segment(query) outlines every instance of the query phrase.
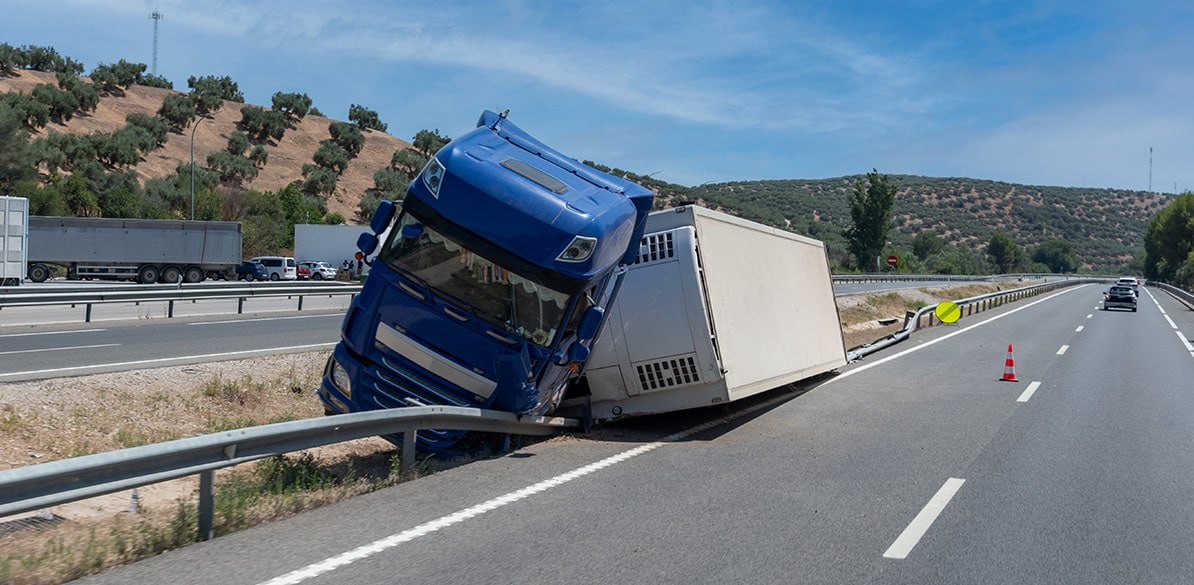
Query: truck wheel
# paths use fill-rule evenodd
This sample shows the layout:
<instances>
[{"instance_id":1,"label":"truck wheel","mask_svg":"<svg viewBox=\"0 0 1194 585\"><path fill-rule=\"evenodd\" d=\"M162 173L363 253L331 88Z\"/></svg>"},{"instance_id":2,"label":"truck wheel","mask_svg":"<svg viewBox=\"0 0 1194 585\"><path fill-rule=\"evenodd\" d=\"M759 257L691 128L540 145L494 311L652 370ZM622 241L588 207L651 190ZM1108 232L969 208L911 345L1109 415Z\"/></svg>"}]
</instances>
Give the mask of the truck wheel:
<instances>
[{"instance_id":1,"label":"truck wheel","mask_svg":"<svg viewBox=\"0 0 1194 585\"><path fill-rule=\"evenodd\" d=\"M50 275L50 270L47 266L40 264L34 264L28 268L28 278L34 282L39 283L46 281Z\"/></svg>"},{"instance_id":2,"label":"truck wheel","mask_svg":"<svg viewBox=\"0 0 1194 585\"><path fill-rule=\"evenodd\" d=\"M138 281L143 284L149 284L156 283L160 274L158 267L153 265L143 265L138 272Z\"/></svg>"},{"instance_id":3,"label":"truck wheel","mask_svg":"<svg viewBox=\"0 0 1194 585\"><path fill-rule=\"evenodd\" d=\"M167 283L175 283L179 282L182 276L182 270L176 266L167 266L162 270L161 277L162 282Z\"/></svg>"},{"instance_id":4,"label":"truck wheel","mask_svg":"<svg viewBox=\"0 0 1194 585\"><path fill-rule=\"evenodd\" d=\"M197 283L205 280L206 276L205 272L199 266L190 266L185 270L184 277L184 282L189 283Z\"/></svg>"}]
</instances>

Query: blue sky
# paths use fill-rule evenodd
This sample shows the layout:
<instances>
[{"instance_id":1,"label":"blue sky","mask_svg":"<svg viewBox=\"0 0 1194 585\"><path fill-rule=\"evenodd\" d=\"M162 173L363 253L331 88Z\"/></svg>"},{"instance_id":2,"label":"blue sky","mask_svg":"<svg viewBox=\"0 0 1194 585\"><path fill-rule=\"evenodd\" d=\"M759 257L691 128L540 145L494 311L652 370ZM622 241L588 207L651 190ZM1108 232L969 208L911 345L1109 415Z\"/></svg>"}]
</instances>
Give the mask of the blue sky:
<instances>
[{"instance_id":1,"label":"blue sky","mask_svg":"<svg viewBox=\"0 0 1194 585\"><path fill-rule=\"evenodd\" d=\"M1187 1L988 1L618 0L368 1L326 0L4 0L0 43L52 46L86 67L123 60L153 64L153 10L159 11L157 72L184 92L189 75L230 76L251 103L268 106L274 92L306 92L325 115L345 120L350 103L376 110L391 134L409 141L421 128L456 137L472 128L482 109L511 110L510 120L567 155L690 186L734 180L820 179L868 172L978 178L1029 184L1146 190L1151 182L1154 191L1194 190L1194 5Z\"/></svg>"}]
</instances>

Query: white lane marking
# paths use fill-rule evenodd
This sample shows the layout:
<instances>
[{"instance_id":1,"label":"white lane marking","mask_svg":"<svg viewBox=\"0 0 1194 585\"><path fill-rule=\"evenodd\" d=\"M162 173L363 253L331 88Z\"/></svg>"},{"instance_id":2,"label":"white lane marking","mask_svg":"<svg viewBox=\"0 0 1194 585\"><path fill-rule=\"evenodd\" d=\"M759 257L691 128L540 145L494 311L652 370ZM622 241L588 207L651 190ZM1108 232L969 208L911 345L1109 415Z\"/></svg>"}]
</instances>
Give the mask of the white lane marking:
<instances>
[{"instance_id":1,"label":"white lane marking","mask_svg":"<svg viewBox=\"0 0 1194 585\"><path fill-rule=\"evenodd\" d=\"M81 333L100 332L107 331L107 329L86 329L82 330L75 330L53 331L40 332L18 333L0 335L0 338L19 337L50 335L77 333Z\"/></svg>"},{"instance_id":2,"label":"white lane marking","mask_svg":"<svg viewBox=\"0 0 1194 585\"><path fill-rule=\"evenodd\" d=\"M1068 350L1070 346L1068 345L1062 345L1058 350L1056 355L1064 355Z\"/></svg>"},{"instance_id":3,"label":"white lane marking","mask_svg":"<svg viewBox=\"0 0 1194 585\"><path fill-rule=\"evenodd\" d=\"M1163 315L1167 322L1168 322L1172 329L1178 329L1177 325L1174 322L1168 315Z\"/></svg>"},{"instance_id":4,"label":"white lane marking","mask_svg":"<svg viewBox=\"0 0 1194 585\"><path fill-rule=\"evenodd\" d=\"M265 582L261 585L293 585L431 533L518 501L644 453L657 449L665 443L653 442L635 448L487 501L362 546Z\"/></svg>"},{"instance_id":5,"label":"white lane marking","mask_svg":"<svg viewBox=\"0 0 1194 585\"><path fill-rule=\"evenodd\" d=\"M896 359L966 332L972 329L979 327L1008 316L1059 296L1082 288L1089 285L1079 285L1072 288L1066 289L1033 302L950 333L900 352L846 371L827 381L819 387L823 387L858 373Z\"/></svg>"},{"instance_id":6,"label":"white lane marking","mask_svg":"<svg viewBox=\"0 0 1194 585\"><path fill-rule=\"evenodd\" d=\"M294 585L417 538L510 504L591 473L656 449L668 443L679 441L761 410L769 409L779 403L790 399L792 395L780 395L749 408L678 432L651 443L645 444L529 486L389 536L264 582L259 585Z\"/></svg>"},{"instance_id":7,"label":"white lane marking","mask_svg":"<svg viewBox=\"0 0 1194 585\"><path fill-rule=\"evenodd\" d=\"M956 478L950 478L945 483L886 551L882 557L894 559L905 559L965 482L965 480Z\"/></svg>"},{"instance_id":8,"label":"white lane marking","mask_svg":"<svg viewBox=\"0 0 1194 585\"><path fill-rule=\"evenodd\" d=\"M186 324L190 326L234 323L243 323L263 321L270 321L300 319L315 318L333 316L339 318L343 318L343 314L339 313L326 313L319 314L279 317L271 317L240 319L232 319L216 321L192 322Z\"/></svg>"},{"instance_id":9,"label":"white lane marking","mask_svg":"<svg viewBox=\"0 0 1194 585\"><path fill-rule=\"evenodd\" d=\"M1093 316L1093 314L1089 314L1086 317L1087 319L1091 319Z\"/></svg>"},{"instance_id":10,"label":"white lane marking","mask_svg":"<svg viewBox=\"0 0 1194 585\"><path fill-rule=\"evenodd\" d=\"M1182 342L1188 351L1194 353L1194 346L1191 345L1191 343L1181 331L1177 331L1176 333L1179 338Z\"/></svg>"},{"instance_id":11,"label":"white lane marking","mask_svg":"<svg viewBox=\"0 0 1194 585\"><path fill-rule=\"evenodd\" d=\"M1021 395L1017 398L1017 402L1027 402L1032 396L1042 383L1039 381L1032 381L1028 386Z\"/></svg>"},{"instance_id":12,"label":"white lane marking","mask_svg":"<svg viewBox=\"0 0 1194 585\"><path fill-rule=\"evenodd\" d=\"M57 347L36 349L5 351L0 351L0 355L7 355L56 351L82 349L117 346L122 345L117 343L110 343L106 344L99 344L76 346Z\"/></svg>"},{"instance_id":13,"label":"white lane marking","mask_svg":"<svg viewBox=\"0 0 1194 585\"><path fill-rule=\"evenodd\" d=\"M0 373L0 380L13 377L40 374L66 374L79 375L100 368L149 365L167 365L187 360L198 360L239 357L249 357L296 350L305 350L312 351L320 349L329 349L335 346L335 342L329 343L304 345L231 352L142 360L50 369Z\"/></svg>"},{"instance_id":14,"label":"white lane marking","mask_svg":"<svg viewBox=\"0 0 1194 585\"><path fill-rule=\"evenodd\" d=\"M1084 330L1084 326L1078 326L1075 330L1075 332L1081 332Z\"/></svg>"}]
</instances>

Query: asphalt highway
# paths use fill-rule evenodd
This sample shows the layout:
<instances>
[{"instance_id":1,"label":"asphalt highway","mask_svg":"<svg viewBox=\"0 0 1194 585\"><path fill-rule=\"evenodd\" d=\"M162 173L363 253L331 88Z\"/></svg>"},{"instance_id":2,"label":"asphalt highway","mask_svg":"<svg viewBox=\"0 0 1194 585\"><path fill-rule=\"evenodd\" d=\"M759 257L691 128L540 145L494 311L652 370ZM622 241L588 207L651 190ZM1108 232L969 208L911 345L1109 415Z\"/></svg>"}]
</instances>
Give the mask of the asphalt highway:
<instances>
[{"instance_id":1,"label":"asphalt highway","mask_svg":"<svg viewBox=\"0 0 1194 585\"><path fill-rule=\"evenodd\" d=\"M1099 310L1102 288L1085 284L964 318L956 325L926 329L802 391L783 390L733 406L603 427L585 438L537 443L503 456L455 468L274 523L235 533L78 581L90 585L117 583L329 584L416 583L840 583L867 584L982 583L1194 583L1194 430L1194 314L1160 292L1142 289L1139 312Z\"/></svg>"}]
</instances>

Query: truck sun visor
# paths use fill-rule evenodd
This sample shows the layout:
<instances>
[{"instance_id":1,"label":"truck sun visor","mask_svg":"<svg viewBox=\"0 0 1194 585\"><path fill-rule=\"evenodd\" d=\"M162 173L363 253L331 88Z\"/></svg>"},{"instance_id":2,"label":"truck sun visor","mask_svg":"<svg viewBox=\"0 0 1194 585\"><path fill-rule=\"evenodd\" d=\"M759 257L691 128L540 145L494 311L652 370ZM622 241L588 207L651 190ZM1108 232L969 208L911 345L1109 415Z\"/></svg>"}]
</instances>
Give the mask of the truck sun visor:
<instances>
[{"instance_id":1,"label":"truck sun visor","mask_svg":"<svg viewBox=\"0 0 1194 585\"><path fill-rule=\"evenodd\" d=\"M561 194L568 190L568 186L564 183L542 171L516 159L505 159L500 165L539 185L557 194Z\"/></svg>"}]
</instances>

